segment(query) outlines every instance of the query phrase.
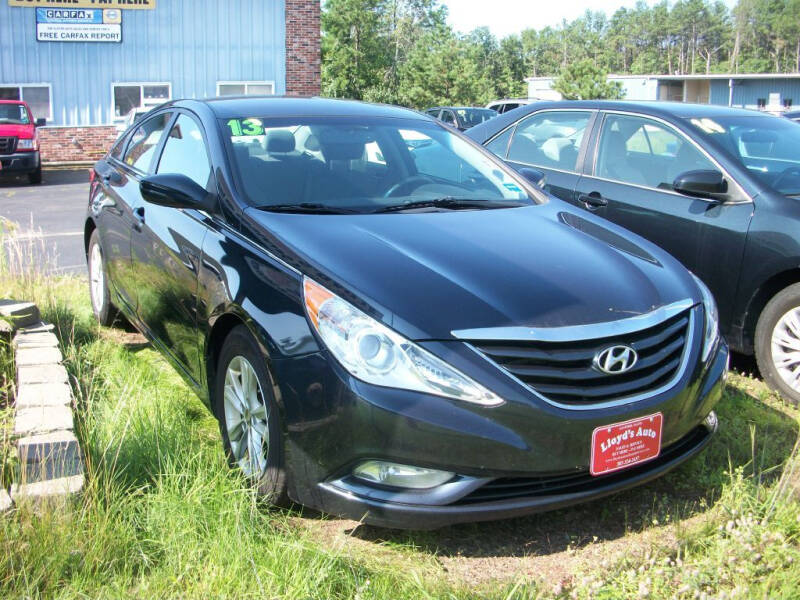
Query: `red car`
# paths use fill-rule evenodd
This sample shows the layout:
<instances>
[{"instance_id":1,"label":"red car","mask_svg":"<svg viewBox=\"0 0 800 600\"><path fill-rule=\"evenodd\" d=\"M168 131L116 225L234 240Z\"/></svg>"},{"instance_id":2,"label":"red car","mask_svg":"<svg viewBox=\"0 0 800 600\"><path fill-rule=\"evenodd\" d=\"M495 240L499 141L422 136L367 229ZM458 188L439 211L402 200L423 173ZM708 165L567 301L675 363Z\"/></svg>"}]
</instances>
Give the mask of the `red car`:
<instances>
[{"instance_id":1,"label":"red car","mask_svg":"<svg viewBox=\"0 0 800 600\"><path fill-rule=\"evenodd\" d=\"M41 163L39 149L39 142L36 127L45 125L45 119L39 119L34 121L32 113L29 107L25 102L16 100L0 100L0 173L27 174L30 182L35 185L42 181Z\"/></svg>"}]
</instances>

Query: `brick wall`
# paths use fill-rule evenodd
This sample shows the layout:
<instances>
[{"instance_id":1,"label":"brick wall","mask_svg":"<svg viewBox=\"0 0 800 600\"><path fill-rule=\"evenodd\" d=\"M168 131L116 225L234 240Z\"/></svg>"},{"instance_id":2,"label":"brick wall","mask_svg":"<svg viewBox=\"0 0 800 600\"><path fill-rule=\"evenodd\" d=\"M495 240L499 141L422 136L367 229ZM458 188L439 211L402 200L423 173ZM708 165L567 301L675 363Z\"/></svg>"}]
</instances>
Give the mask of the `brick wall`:
<instances>
[{"instance_id":1,"label":"brick wall","mask_svg":"<svg viewBox=\"0 0 800 600\"><path fill-rule=\"evenodd\" d=\"M114 126L93 126L91 127L46 127L38 129L42 163L96 161L108 152L119 134Z\"/></svg>"},{"instance_id":2,"label":"brick wall","mask_svg":"<svg viewBox=\"0 0 800 600\"><path fill-rule=\"evenodd\" d=\"M286 94L292 96L308 96L319 95L321 90L321 79L320 66L321 62L320 41L320 0L285 0L286 51Z\"/></svg>"}]
</instances>

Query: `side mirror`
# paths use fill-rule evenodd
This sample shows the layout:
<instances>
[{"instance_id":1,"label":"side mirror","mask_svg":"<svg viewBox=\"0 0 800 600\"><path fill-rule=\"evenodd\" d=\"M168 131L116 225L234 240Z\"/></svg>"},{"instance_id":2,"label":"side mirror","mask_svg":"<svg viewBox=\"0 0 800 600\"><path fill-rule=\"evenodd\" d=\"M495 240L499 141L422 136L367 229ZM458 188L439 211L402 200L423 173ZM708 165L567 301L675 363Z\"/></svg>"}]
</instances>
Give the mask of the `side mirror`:
<instances>
[{"instance_id":1,"label":"side mirror","mask_svg":"<svg viewBox=\"0 0 800 600\"><path fill-rule=\"evenodd\" d=\"M43 118L39 118L35 120L35 127L44 127L46 124L46 119Z\"/></svg>"},{"instance_id":2,"label":"side mirror","mask_svg":"<svg viewBox=\"0 0 800 600\"><path fill-rule=\"evenodd\" d=\"M673 183L673 188L675 191L685 195L719 200L728 192L728 187L727 182L721 172L714 170L693 170L679 174L675 179Z\"/></svg>"},{"instance_id":3,"label":"side mirror","mask_svg":"<svg viewBox=\"0 0 800 600\"><path fill-rule=\"evenodd\" d=\"M545 173L537 169L524 167L526 168L519 169L519 173L527 180L534 185L540 188L540 189L544 189L546 181L546 177Z\"/></svg>"},{"instance_id":4,"label":"side mirror","mask_svg":"<svg viewBox=\"0 0 800 600\"><path fill-rule=\"evenodd\" d=\"M154 204L167 207L203 210L211 213L216 207L216 196L210 193L185 175L177 174L157 174L144 178L140 184L140 191L144 199Z\"/></svg>"}]
</instances>

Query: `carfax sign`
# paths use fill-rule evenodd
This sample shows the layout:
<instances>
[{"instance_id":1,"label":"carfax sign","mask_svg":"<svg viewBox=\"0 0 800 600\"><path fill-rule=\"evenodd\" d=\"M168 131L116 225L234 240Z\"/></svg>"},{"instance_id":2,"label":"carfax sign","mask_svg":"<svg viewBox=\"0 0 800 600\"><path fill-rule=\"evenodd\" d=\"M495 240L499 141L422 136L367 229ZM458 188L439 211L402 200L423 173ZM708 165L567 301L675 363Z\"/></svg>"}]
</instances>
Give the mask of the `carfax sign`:
<instances>
[{"instance_id":1,"label":"carfax sign","mask_svg":"<svg viewBox=\"0 0 800 600\"><path fill-rule=\"evenodd\" d=\"M117 9L76 9L54 8L36 8L37 40L47 42L107 42L118 43L122 41L121 21L122 17L121 11Z\"/></svg>"},{"instance_id":2,"label":"carfax sign","mask_svg":"<svg viewBox=\"0 0 800 600\"><path fill-rule=\"evenodd\" d=\"M156 8L156 0L8 0L8 4L12 6L27 7L68 8L126 9L138 9L151 10Z\"/></svg>"}]
</instances>

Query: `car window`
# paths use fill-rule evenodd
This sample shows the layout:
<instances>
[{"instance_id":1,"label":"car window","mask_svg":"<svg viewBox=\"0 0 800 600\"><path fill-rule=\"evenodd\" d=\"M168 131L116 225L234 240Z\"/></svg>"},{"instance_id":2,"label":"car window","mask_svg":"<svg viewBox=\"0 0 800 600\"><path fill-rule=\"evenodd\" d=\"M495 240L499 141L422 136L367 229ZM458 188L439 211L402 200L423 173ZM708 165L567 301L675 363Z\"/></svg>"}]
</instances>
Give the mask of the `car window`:
<instances>
[{"instance_id":1,"label":"car window","mask_svg":"<svg viewBox=\"0 0 800 600\"><path fill-rule=\"evenodd\" d=\"M125 148L125 145L128 139L129 135L121 135L110 151L110 156L118 160L121 160L122 154Z\"/></svg>"},{"instance_id":2,"label":"car window","mask_svg":"<svg viewBox=\"0 0 800 600\"><path fill-rule=\"evenodd\" d=\"M126 164L144 172L148 172L156 148L171 118L171 113L162 113L143 122L132 134L123 160Z\"/></svg>"},{"instance_id":3,"label":"car window","mask_svg":"<svg viewBox=\"0 0 800 600\"><path fill-rule=\"evenodd\" d=\"M685 137L673 129L659 122L646 118L614 114L606 116L601 133L599 149L596 165L596 176L632 184L662 189L672 190L672 183L679 174L692 170L711 170L716 169L715 165L706 157Z\"/></svg>"},{"instance_id":4,"label":"car window","mask_svg":"<svg viewBox=\"0 0 800 600\"><path fill-rule=\"evenodd\" d=\"M508 160L521 163L570 171L575 169L581 144L591 113L587 111L546 111L537 113L520 122L516 128L508 153Z\"/></svg>"},{"instance_id":5,"label":"car window","mask_svg":"<svg viewBox=\"0 0 800 600\"><path fill-rule=\"evenodd\" d=\"M502 106L502 111L500 112L508 112L517 108L521 106L520 104L516 103L507 103L503 105Z\"/></svg>"},{"instance_id":6,"label":"car window","mask_svg":"<svg viewBox=\"0 0 800 600\"><path fill-rule=\"evenodd\" d=\"M490 206L494 202L530 203L532 199L511 172L503 168L472 145L435 122L424 119L374 119L335 117L274 118L244 117L222 121L222 125L229 131L228 148L244 195L251 206L268 210L276 206L285 208L301 204L364 212L371 212L408 203L441 198L475 199Z\"/></svg>"},{"instance_id":7,"label":"car window","mask_svg":"<svg viewBox=\"0 0 800 600\"><path fill-rule=\"evenodd\" d=\"M425 112L429 115L435 118L438 118L440 111L439 109L431 109Z\"/></svg>"},{"instance_id":8,"label":"car window","mask_svg":"<svg viewBox=\"0 0 800 600\"><path fill-rule=\"evenodd\" d=\"M203 188L207 187L211 172L208 155L200 126L192 118L182 113L177 119L168 136L159 163L157 173L175 173L185 175Z\"/></svg>"},{"instance_id":9,"label":"car window","mask_svg":"<svg viewBox=\"0 0 800 600\"><path fill-rule=\"evenodd\" d=\"M443 122L451 125L455 125L455 118L452 112L448 110L443 110L440 117Z\"/></svg>"},{"instance_id":10,"label":"car window","mask_svg":"<svg viewBox=\"0 0 800 600\"><path fill-rule=\"evenodd\" d=\"M508 151L508 144L514 129L513 126L508 128L489 142L486 146L487 149L501 158L505 159Z\"/></svg>"}]
</instances>

